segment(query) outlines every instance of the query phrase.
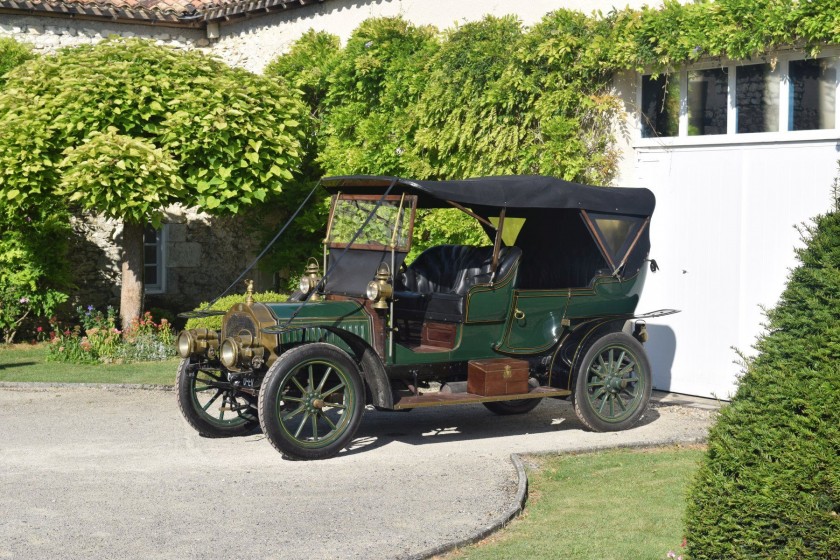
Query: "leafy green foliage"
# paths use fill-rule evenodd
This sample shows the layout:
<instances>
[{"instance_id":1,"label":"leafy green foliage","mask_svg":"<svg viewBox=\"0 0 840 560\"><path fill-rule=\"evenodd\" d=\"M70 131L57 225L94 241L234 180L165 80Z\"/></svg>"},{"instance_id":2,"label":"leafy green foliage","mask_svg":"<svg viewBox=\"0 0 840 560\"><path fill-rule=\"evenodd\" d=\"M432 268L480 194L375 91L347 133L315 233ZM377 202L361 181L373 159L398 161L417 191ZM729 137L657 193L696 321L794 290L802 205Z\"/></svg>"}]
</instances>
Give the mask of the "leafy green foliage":
<instances>
[{"instance_id":1,"label":"leafy green foliage","mask_svg":"<svg viewBox=\"0 0 840 560\"><path fill-rule=\"evenodd\" d=\"M232 294L219 299L210 306L209 302L203 302L199 304L195 311L203 311L208 309L227 311L236 304L245 302L245 296L241 294ZM186 329L201 328L220 330L222 326L222 316L211 316L209 317L190 318L187 322L185 327ZM267 303L285 302L289 298L289 293L281 293L268 291L253 293L254 302Z\"/></svg>"},{"instance_id":2,"label":"leafy green foliage","mask_svg":"<svg viewBox=\"0 0 840 560\"><path fill-rule=\"evenodd\" d=\"M611 69L653 69L662 71L676 68L679 64L695 60L703 56L725 56L735 60L741 60L766 53L779 46L793 46L804 47L814 56L825 43L840 43L840 13L834 0L717 0L713 2L681 3L675 0L666 0L661 10L647 7L640 10L626 9L611 13L606 19L611 23L607 36L609 46L606 61Z\"/></svg>"},{"instance_id":3,"label":"leafy green foliage","mask_svg":"<svg viewBox=\"0 0 840 560\"><path fill-rule=\"evenodd\" d=\"M10 38L0 38L0 89L4 86L6 82L5 74L26 61L36 57L32 52L32 48L27 45L16 41Z\"/></svg>"},{"instance_id":4,"label":"leafy green foliage","mask_svg":"<svg viewBox=\"0 0 840 560\"><path fill-rule=\"evenodd\" d=\"M330 85L324 104L324 131L319 159L326 174L353 174L360 173L400 175L411 175L417 164L411 142L416 124L412 109L425 85L427 74L424 70L425 63L438 47L434 29L427 27L416 27L399 18L366 19L351 35L329 80Z\"/></svg>"},{"instance_id":5,"label":"leafy green foliage","mask_svg":"<svg viewBox=\"0 0 840 560\"><path fill-rule=\"evenodd\" d=\"M757 341L758 356L748 364L731 405L722 410L719 420L710 432L708 454L691 491L687 521L689 550L693 559L742 558L840 558L840 460L840 363L836 360L840 353L840 197L835 210L803 229L807 245L796 252L800 264L793 272L777 307L768 312L768 331Z\"/></svg>"},{"instance_id":6,"label":"leafy green foliage","mask_svg":"<svg viewBox=\"0 0 840 560\"><path fill-rule=\"evenodd\" d=\"M454 244L479 246L491 243L478 221L456 209L418 210L416 220L412 246L407 259L409 263L427 248L444 244Z\"/></svg>"},{"instance_id":7,"label":"leafy green foliage","mask_svg":"<svg viewBox=\"0 0 840 560\"><path fill-rule=\"evenodd\" d=\"M454 178L523 172L517 147L526 141L528 130L534 120L533 102L536 92L532 89L533 83L526 79L526 69L517 63L516 54L524 45L520 21L511 16L500 18L488 17L479 22L468 23L449 33L440 49L429 65L429 81L416 110L420 128L416 136L416 150L423 155L428 167L421 170L421 175L431 177Z\"/></svg>"},{"instance_id":8,"label":"leafy green foliage","mask_svg":"<svg viewBox=\"0 0 840 560\"><path fill-rule=\"evenodd\" d=\"M264 201L291 180L301 158L302 119L306 116L301 102L279 85L195 52L184 52L138 40L110 39L96 45L63 50L58 55L32 60L8 74L8 83L0 95L0 195L7 203L25 207L66 192L72 184L62 181L61 161L68 155L75 166L81 165L80 156L65 151L89 143L82 151L92 165L114 155L107 150L107 137L94 142L93 133L114 134L144 141L131 143L133 150L149 154L156 150L153 192L145 191L114 163L110 190L139 190L141 195L107 198L104 188L82 193L79 204L136 219L144 206L136 201L148 195L149 219L161 207L174 202L197 206L214 213L236 213L242 205ZM183 180L162 181L160 174L171 171ZM122 161L138 163L139 156L124 155ZM100 167L100 177L108 169Z\"/></svg>"},{"instance_id":9,"label":"leafy green foliage","mask_svg":"<svg viewBox=\"0 0 840 560\"><path fill-rule=\"evenodd\" d=\"M312 117L317 117L329 89L329 79L339 59L340 49L340 42L337 36L321 31L309 30L298 39L287 53L273 60L264 70L264 76L292 85L302 91L304 100L308 104Z\"/></svg>"},{"instance_id":10,"label":"leafy green foliage","mask_svg":"<svg viewBox=\"0 0 840 560\"><path fill-rule=\"evenodd\" d=\"M55 213L49 208L31 209L25 214L12 213L0 202L0 334L6 343L13 343L19 330L28 321L33 325L54 313L56 307L68 298L66 292L70 284L66 259L67 241L71 233L66 213L60 212Z\"/></svg>"},{"instance_id":11,"label":"leafy green foliage","mask_svg":"<svg viewBox=\"0 0 840 560\"><path fill-rule=\"evenodd\" d=\"M84 209L101 213L112 218L123 219L137 223L143 223L151 217L154 227L160 227L160 215L158 211L164 200L177 199L184 190L182 181L177 174L177 166L169 154L144 140L118 134L113 126L104 133L94 131L80 145L65 149L66 158L59 164L63 171L57 193L72 202L79 200Z\"/></svg>"}]
</instances>

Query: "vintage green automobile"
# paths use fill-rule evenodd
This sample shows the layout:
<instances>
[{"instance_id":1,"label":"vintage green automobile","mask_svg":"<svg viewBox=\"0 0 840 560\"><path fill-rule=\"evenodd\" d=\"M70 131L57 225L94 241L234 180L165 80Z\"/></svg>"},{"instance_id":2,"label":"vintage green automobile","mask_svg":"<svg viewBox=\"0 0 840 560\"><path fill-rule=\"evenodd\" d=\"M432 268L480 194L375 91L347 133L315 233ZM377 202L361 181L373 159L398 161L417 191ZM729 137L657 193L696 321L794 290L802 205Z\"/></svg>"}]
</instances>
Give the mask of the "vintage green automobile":
<instances>
[{"instance_id":1,"label":"vintage green automobile","mask_svg":"<svg viewBox=\"0 0 840 560\"><path fill-rule=\"evenodd\" d=\"M300 281L300 293L283 303L254 303L249 294L224 314L222 330L190 329L179 334L178 403L187 421L205 437L244 435L259 424L269 441L288 459L321 459L335 455L352 441L367 407L391 412L419 407L480 403L499 415L526 413L544 398L570 398L581 423L595 431L621 430L633 425L645 411L651 392L651 368L642 343L648 338L644 319L674 312L670 310L634 315L648 269L650 220L656 200L649 190L593 187L542 176L505 176L452 181L423 181L381 176L347 176L322 179L321 186L333 195L321 263L311 258ZM455 207L481 223L489 238L486 246L441 245L428 248L406 266L416 210Z\"/></svg>"}]
</instances>

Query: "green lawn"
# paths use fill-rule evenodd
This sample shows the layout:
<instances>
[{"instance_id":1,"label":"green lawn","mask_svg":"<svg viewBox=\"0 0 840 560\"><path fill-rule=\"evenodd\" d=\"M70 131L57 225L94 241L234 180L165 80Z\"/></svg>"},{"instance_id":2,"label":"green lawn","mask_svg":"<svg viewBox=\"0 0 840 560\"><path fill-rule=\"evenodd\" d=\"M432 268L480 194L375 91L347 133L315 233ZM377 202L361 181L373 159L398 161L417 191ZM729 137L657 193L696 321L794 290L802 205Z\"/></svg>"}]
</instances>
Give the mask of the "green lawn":
<instances>
[{"instance_id":1,"label":"green lawn","mask_svg":"<svg viewBox=\"0 0 840 560\"><path fill-rule=\"evenodd\" d=\"M586 560L665 559L668 552L682 553L683 517L687 484L697 470L703 451L697 448L670 447L644 450L619 450L588 454L528 457L526 462L538 463L538 468L529 470L529 498L524 515L500 532L483 542L452 553L446 558L464 560L516 558Z\"/></svg>"},{"instance_id":2,"label":"green lawn","mask_svg":"<svg viewBox=\"0 0 840 560\"><path fill-rule=\"evenodd\" d=\"M150 384L174 385L176 369L179 359L156 362L145 362L128 364L98 365L80 365L45 361L46 349L45 345L33 345L21 344L8 346L0 344L0 381L19 382L111 383Z\"/></svg>"}]
</instances>

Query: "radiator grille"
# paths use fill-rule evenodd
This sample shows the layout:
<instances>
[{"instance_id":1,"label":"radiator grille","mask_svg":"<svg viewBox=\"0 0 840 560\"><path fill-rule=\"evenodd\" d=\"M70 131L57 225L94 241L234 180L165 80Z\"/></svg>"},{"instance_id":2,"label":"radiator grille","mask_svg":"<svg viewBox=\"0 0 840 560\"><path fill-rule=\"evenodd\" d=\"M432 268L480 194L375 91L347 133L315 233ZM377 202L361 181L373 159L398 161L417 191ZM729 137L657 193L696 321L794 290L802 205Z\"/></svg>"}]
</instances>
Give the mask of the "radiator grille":
<instances>
[{"instance_id":1,"label":"radiator grille","mask_svg":"<svg viewBox=\"0 0 840 560\"><path fill-rule=\"evenodd\" d=\"M252 318L247 313L233 313L227 320L224 327L224 337L231 337L240 334L243 330L246 331L256 338L257 334L255 324Z\"/></svg>"}]
</instances>

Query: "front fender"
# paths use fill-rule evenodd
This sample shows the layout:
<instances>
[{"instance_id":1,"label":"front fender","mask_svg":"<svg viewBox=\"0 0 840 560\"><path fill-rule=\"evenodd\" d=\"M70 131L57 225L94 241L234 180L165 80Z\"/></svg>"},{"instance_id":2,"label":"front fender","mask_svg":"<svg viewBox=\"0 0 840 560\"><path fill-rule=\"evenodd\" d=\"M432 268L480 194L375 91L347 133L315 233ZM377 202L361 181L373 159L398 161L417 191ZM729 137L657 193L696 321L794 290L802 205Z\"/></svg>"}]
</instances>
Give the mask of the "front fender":
<instances>
[{"instance_id":1,"label":"front fender","mask_svg":"<svg viewBox=\"0 0 840 560\"><path fill-rule=\"evenodd\" d=\"M261 331L267 334L275 334L280 336L281 354L290 348L304 344L316 342L326 342L340 348L352 356L358 365L366 387L369 393L368 398L369 403L383 408L393 408L393 397L389 381L384 366L375 351L362 335L369 331L363 329L351 330L330 325L313 326L289 328L275 327L268 327Z\"/></svg>"}]
</instances>

